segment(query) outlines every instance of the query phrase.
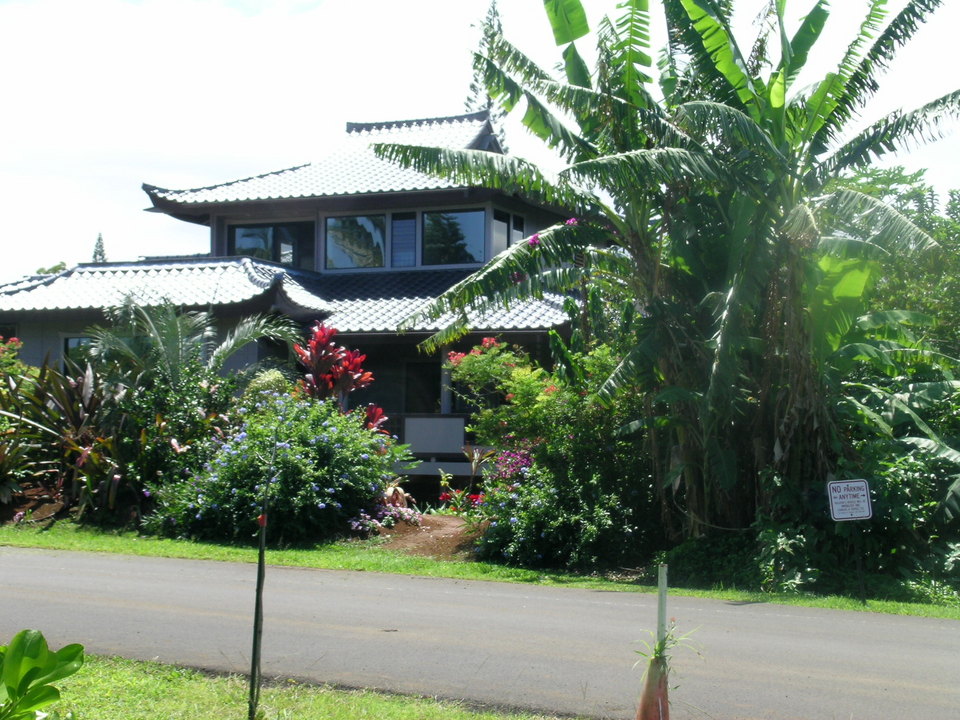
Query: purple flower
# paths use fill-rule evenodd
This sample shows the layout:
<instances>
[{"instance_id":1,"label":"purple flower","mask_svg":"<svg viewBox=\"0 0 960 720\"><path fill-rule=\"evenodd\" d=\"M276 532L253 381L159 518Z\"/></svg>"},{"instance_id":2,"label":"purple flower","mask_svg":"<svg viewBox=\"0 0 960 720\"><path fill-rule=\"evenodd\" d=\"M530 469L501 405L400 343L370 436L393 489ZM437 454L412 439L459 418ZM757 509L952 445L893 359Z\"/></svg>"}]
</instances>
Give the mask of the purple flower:
<instances>
[{"instance_id":1,"label":"purple flower","mask_svg":"<svg viewBox=\"0 0 960 720\"><path fill-rule=\"evenodd\" d=\"M578 219L574 217L571 217L565 221L565 224L570 226L574 226L578 225Z\"/></svg>"},{"instance_id":2,"label":"purple flower","mask_svg":"<svg viewBox=\"0 0 960 720\"><path fill-rule=\"evenodd\" d=\"M528 245L533 246L538 246L540 243L540 238L539 234L535 233L528 239Z\"/></svg>"}]
</instances>

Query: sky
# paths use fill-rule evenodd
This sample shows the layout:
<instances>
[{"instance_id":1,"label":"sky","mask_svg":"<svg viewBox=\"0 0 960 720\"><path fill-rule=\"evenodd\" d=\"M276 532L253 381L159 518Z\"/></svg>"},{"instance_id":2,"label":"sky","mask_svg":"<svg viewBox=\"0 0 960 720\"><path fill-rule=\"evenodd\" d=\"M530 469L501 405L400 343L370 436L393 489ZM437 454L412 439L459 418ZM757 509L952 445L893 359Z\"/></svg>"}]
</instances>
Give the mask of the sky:
<instances>
[{"instance_id":1,"label":"sky","mask_svg":"<svg viewBox=\"0 0 960 720\"><path fill-rule=\"evenodd\" d=\"M377 121L451 115L463 112L471 76L470 61L489 0L83 0L0 0L0 60L3 104L0 119L0 205L5 238L0 283L60 262L90 262L98 234L102 234L109 261L132 260L144 255L190 254L208 251L208 229L144 210L149 204L141 183L176 189L206 186L297 165L321 157L349 121ZM899 107L912 108L956 88L957 77L942 60L952 55L950 29L960 26L960 3L948 0L910 45L899 52L895 68L883 77L883 90L862 120L867 122ZM551 68L559 58L540 0L499 0L505 36L540 63ZM946 140L895 159L909 170L928 168L927 179L942 193L960 186L960 132ZM821 72L834 67L866 8L866 0L835 0L827 33L810 65ZM512 152L546 164L550 159L514 120L507 127L507 140ZM617 0L584 0L591 25L616 9ZM760 0L742 0L737 27L747 32ZM813 0L791 0L789 6L797 16L811 6ZM904 0L891 0L889 7L897 10Z\"/></svg>"}]
</instances>

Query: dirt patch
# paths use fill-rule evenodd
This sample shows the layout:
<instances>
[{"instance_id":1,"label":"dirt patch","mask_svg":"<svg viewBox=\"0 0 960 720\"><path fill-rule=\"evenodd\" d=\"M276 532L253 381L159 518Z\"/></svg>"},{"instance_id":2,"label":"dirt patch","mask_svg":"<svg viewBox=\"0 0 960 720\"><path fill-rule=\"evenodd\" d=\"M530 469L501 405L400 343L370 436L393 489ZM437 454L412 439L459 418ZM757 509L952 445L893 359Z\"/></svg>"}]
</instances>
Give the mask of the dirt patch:
<instances>
[{"instance_id":1,"label":"dirt patch","mask_svg":"<svg viewBox=\"0 0 960 720\"><path fill-rule=\"evenodd\" d=\"M406 552L410 554L441 559L472 559L474 546L478 528L468 525L462 517L444 515L423 515L419 526L403 522L397 524L394 528L384 529L381 535L385 542L383 546L388 549Z\"/></svg>"},{"instance_id":2,"label":"dirt patch","mask_svg":"<svg viewBox=\"0 0 960 720\"><path fill-rule=\"evenodd\" d=\"M44 520L54 516L64 508L64 503L58 499L53 491L38 484L27 481L21 484L22 491L13 495L10 503L0 505L0 524L7 523L18 517L26 516L35 521Z\"/></svg>"}]
</instances>

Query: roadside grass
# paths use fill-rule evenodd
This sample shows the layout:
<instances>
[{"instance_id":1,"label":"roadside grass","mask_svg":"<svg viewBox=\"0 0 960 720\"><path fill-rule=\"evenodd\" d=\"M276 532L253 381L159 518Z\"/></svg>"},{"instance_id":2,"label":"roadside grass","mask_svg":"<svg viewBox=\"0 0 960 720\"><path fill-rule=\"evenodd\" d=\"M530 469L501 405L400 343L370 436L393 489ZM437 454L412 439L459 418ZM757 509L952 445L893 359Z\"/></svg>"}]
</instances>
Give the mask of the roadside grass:
<instances>
[{"instance_id":1,"label":"roadside grass","mask_svg":"<svg viewBox=\"0 0 960 720\"><path fill-rule=\"evenodd\" d=\"M198 718L241 718L247 715L247 679L240 676L219 676L154 662L135 661L112 657L87 656L84 665L78 673L56 683L62 694L62 700L50 708L63 714L72 710L79 720L114 717L129 720L194 720ZM263 720L422 720L552 720L552 716L474 710L458 702L385 694L367 690L355 691L303 684L294 680L264 684L259 707Z\"/></svg>"},{"instance_id":2,"label":"roadside grass","mask_svg":"<svg viewBox=\"0 0 960 720\"><path fill-rule=\"evenodd\" d=\"M383 548L374 540L348 541L309 548L269 549L267 558L270 565L390 573L434 577L561 586L602 591L656 593L656 587L632 580L524 569L488 563L442 560L409 555ZM0 526L0 546L30 547L57 550L96 552L201 560L256 563L257 551L253 544L248 546L208 543L142 536L133 531L103 530L66 521L58 521L41 528L24 524ZM852 597L750 592L733 589L691 589L671 586L670 593L676 596L699 597L742 603L761 603L885 613L960 620L960 604L935 604L869 599L865 605Z\"/></svg>"}]
</instances>

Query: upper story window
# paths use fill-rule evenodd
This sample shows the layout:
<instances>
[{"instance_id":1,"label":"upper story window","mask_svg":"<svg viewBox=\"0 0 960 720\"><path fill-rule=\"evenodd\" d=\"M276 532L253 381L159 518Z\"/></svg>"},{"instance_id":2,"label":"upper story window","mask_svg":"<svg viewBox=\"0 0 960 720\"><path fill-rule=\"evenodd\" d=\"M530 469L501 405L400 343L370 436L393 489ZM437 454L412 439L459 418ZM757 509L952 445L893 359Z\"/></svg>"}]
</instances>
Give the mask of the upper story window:
<instances>
[{"instance_id":1,"label":"upper story window","mask_svg":"<svg viewBox=\"0 0 960 720\"><path fill-rule=\"evenodd\" d=\"M326 269L357 268L377 268L384 267L386 243L386 215L367 215L366 216L328 217L326 221Z\"/></svg>"},{"instance_id":2,"label":"upper story window","mask_svg":"<svg viewBox=\"0 0 960 720\"><path fill-rule=\"evenodd\" d=\"M461 211L423 212L423 232L422 265L460 264L479 263L484 261L485 235L485 210L465 210Z\"/></svg>"},{"instance_id":3,"label":"upper story window","mask_svg":"<svg viewBox=\"0 0 960 720\"><path fill-rule=\"evenodd\" d=\"M517 243L526 237L524 218L520 215L513 215L503 210L495 210L493 214L493 252L496 254Z\"/></svg>"},{"instance_id":4,"label":"upper story window","mask_svg":"<svg viewBox=\"0 0 960 720\"><path fill-rule=\"evenodd\" d=\"M314 269L314 223L309 221L230 226L228 238L228 255L245 255L305 269Z\"/></svg>"}]
</instances>

